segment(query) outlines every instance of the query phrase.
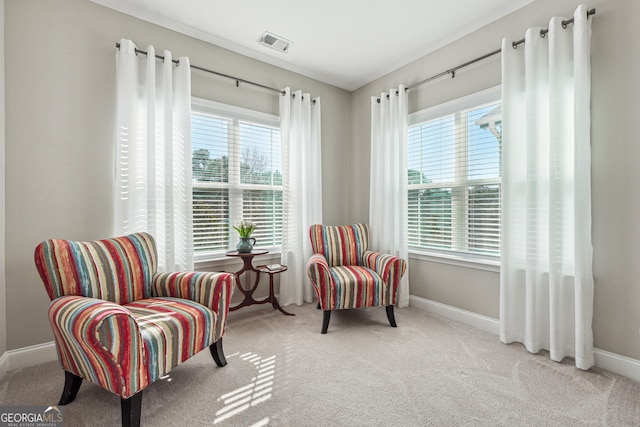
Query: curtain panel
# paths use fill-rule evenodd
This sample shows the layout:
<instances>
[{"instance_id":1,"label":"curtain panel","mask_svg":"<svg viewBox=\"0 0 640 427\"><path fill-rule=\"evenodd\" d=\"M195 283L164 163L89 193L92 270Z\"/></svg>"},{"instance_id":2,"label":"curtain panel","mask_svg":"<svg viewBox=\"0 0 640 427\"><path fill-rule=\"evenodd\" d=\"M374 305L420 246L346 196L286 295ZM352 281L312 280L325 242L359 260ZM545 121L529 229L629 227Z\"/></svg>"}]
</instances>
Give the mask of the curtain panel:
<instances>
[{"instance_id":1,"label":"curtain panel","mask_svg":"<svg viewBox=\"0 0 640 427\"><path fill-rule=\"evenodd\" d=\"M171 52L163 51L164 61L156 59L154 46L147 47L147 55L136 54L136 47L131 40L120 40L120 48L116 54L117 75L116 164L116 176L114 218L114 231L117 236L137 232L148 232L156 238L158 253L158 267L160 271L193 270L191 170L191 99L190 64L188 57L180 57L178 66L173 63Z\"/></svg>"},{"instance_id":2,"label":"curtain panel","mask_svg":"<svg viewBox=\"0 0 640 427\"><path fill-rule=\"evenodd\" d=\"M526 33L524 46L513 48L511 40L502 40L503 171L500 316L500 340L506 343L521 341L530 352L549 350L551 360L560 361L565 357L574 357L577 368L588 369L594 364L592 328L593 292L591 225L590 126L590 44L591 30L586 7L582 5L575 10L574 24L563 28L562 21L566 19L557 17L550 21L547 36L541 36L541 28L531 28Z\"/></svg>"},{"instance_id":3,"label":"curtain panel","mask_svg":"<svg viewBox=\"0 0 640 427\"><path fill-rule=\"evenodd\" d=\"M280 111L283 177L283 235L281 263L288 266L288 273L280 276L280 292L279 299L282 305L300 304L313 301L314 290L306 272L306 263L312 254L309 235L310 225L322 223L322 186L321 163L321 109L320 98L311 99L310 95L299 90L292 93L290 88L284 88L284 94L280 98Z\"/></svg>"},{"instance_id":4,"label":"curtain panel","mask_svg":"<svg viewBox=\"0 0 640 427\"><path fill-rule=\"evenodd\" d=\"M390 89L388 93L383 93L378 97L371 97L371 144L369 221L370 231L370 246L372 250L397 256L408 262L408 212L407 140L408 124L408 109L406 88L402 85L397 89ZM409 306L409 268L401 280L398 291L397 304L400 308Z\"/></svg>"}]
</instances>

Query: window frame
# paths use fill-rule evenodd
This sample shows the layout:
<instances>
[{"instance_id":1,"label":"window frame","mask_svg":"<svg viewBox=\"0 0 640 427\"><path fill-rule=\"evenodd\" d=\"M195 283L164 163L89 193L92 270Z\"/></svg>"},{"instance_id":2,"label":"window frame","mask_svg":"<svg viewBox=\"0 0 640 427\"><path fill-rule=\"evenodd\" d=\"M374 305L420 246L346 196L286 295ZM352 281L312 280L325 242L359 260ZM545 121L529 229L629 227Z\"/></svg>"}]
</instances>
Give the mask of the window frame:
<instances>
[{"instance_id":1,"label":"window frame","mask_svg":"<svg viewBox=\"0 0 640 427\"><path fill-rule=\"evenodd\" d=\"M204 266L211 262L218 262L229 259L224 253L235 248L235 243L232 237L238 233L232 227L242 219L243 192L252 190L263 191L283 191L283 185L242 183L240 171L241 146L237 131L232 133L229 142L228 155L229 161L228 182L207 182L191 180L191 195L195 189L211 189L215 190L222 189L228 191L229 220L229 247L221 251L198 253L194 252L194 260L197 265ZM191 112L228 117L233 123L232 127L237 130L239 122L243 121L280 129L280 117L277 115L256 111L203 98L191 97ZM281 251L281 246L263 246L259 244L256 246L269 251L269 256L278 256ZM194 232L192 224L192 233Z\"/></svg>"},{"instance_id":2,"label":"window frame","mask_svg":"<svg viewBox=\"0 0 640 427\"><path fill-rule=\"evenodd\" d=\"M412 126L458 113L464 110L473 109L480 106L501 101L501 86L496 86L414 112L408 115L408 129ZM500 264L500 255L477 254L453 250L442 250L413 246L409 245L408 251L412 258L434 262L498 272ZM454 187L460 187L459 181L449 181L430 184L409 184L407 190L427 188L442 188L451 187L453 192ZM467 179L463 180L465 188L470 183L477 185L496 184L495 179ZM465 216L468 216L468 205L464 210ZM502 176L497 181L502 186ZM452 211L452 216L456 214Z\"/></svg>"}]
</instances>

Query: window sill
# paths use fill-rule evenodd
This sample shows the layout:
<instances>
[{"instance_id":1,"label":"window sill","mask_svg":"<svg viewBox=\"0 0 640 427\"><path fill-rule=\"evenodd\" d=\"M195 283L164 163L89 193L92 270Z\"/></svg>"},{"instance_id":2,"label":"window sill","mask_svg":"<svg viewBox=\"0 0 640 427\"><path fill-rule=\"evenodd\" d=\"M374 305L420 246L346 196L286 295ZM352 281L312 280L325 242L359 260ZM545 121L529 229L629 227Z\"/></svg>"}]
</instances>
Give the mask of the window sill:
<instances>
[{"instance_id":1,"label":"window sill","mask_svg":"<svg viewBox=\"0 0 640 427\"><path fill-rule=\"evenodd\" d=\"M500 272L500 257L487 257L449 253L432 252L413 249L409 249L409 257L412 259L457 266L461 267L494 272Z\"/></svg>"},{"instance_id":2,"label":"window sill","mask_svg":"<svg viewBox=\"0 0 640 427\"><path fill-rule=\"evenodd\" d=\"M224 271L233 268L229 266L241 265L242 261L236 257L230 257L223 254L217 254L204 259L196 259L194 263L194 267L196 271ZM274 251L264 255L256 256L253 261L254 266L266 263L266 261L276 260L280 261L281 255L280 250ZM255 248L259 250L263 248Z\"/></svg>"}]
</instances>

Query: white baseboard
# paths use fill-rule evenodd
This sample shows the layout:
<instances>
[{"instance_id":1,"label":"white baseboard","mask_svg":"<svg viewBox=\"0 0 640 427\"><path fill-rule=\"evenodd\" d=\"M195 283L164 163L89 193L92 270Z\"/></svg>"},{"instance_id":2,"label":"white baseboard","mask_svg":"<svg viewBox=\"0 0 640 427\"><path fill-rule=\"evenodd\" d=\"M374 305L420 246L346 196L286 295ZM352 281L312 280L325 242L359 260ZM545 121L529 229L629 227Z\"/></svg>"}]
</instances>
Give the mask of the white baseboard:
<instances>
[{"instance_id":1,"label":"white baseboard","mask_svg":"<svg viewBox=\"0 0 640 427\"><path fill-rule=\"evenodd\" d=\"M595 360L595 366L602 369L618 374L637 381L640 381L640 360L635 359L613 353L603 350L595 348L594 350Z\"/></svg>"},{"instance_id":2,"label":"white baseboard","mask_svg":"<svg viewBox=\"0 0 640 427\"><path fill-rule=\"evenodd\" d=\"M39 344L5 352L0 358L0 379L8 372L21 369L57 360L57 355L54 342L49 342L47 343Z\"/></svg>"},{"instance_id":3,"label":"white baseboard","mask_svg":"<svg viewBox=\"0 0 640 427\"><path fill-rule=\"evenodd\" d=\"M410 295L410 306L415 307L424 311L466 324L499 336L499 320L468 311L430 300L424 298Z\"/></svg>"},{"instance_id":4,"label":"white baseboard","mask_svg":"<svg viewBox=\"0 0 640 427\"><path fill-rule=\"evenodd\" d=\"M412 295L410 298L410 306L453 320L466 324L499 336L499 320L430 300ZM635 359L613 353L600 349L594 348L595 362L595 366L602 369L640 382L640 360Z\"/></svg>"}]
</instances>

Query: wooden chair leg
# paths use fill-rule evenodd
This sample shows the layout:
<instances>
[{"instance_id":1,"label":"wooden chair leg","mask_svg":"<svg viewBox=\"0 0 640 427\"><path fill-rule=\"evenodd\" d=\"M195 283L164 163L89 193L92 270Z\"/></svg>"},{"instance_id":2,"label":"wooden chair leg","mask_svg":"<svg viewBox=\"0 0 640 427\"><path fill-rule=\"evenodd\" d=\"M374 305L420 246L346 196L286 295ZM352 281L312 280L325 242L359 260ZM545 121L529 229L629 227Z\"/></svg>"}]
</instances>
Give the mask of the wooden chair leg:
<instances>
[{"instance_id":1,"label":"wooden chair leg","mask_svg":"<svg viewBox=\"0 0 640 427\"><path fill-rule=\"evenodd\" d=\"M325 311L323 311L323 320L321 334L326 334L327 332L328 327L330 319L331 313L330 309Z\"/></svg>"},{"instance_id":2,"label":"wooden chair leg","mask_svg":"<svg viewBox=\"0 0 640 427\"><path fill-rule=\"evenodd\" d=\"M141 411L142 391L139 392L130 397L126 399L121 398L122 427L140 427Z\"/></svg>"},{"instance_id":3,"label":"wooden chair leg","mask_svg":"<svg viewBox=\"0 0 640 427\"><path fill-rule=\"evenodd\" d=\"M58 405L65 405L72 402L75 398L78 392L83 380L82 378L71 373L65 370L65 383L62 395Z\"/></svg>"},{"instance_id":4,"label":"wooden chair leg","mask_svg":"<svg viewBox=\"0 0 640 427\"><path fill-rule=\"evenodd\" d=\"M392 327L397 327L397 326L394 315L394 306L392 305L388 305L390 306L385 306L386 310L387 317L389 322Z\"/></svg>"},{"instance_id":5,"label":"wooden chair leg","mask_svg":"<svg viewBox=\"0 0 640 427\"><path fill-rule=\"evenodd\" d=\"M210 345L210 351L214 360L219 367L223 367L227 365L227 361L224 355L222 344L222 338Z\"/></svg>"}]
</instances>

